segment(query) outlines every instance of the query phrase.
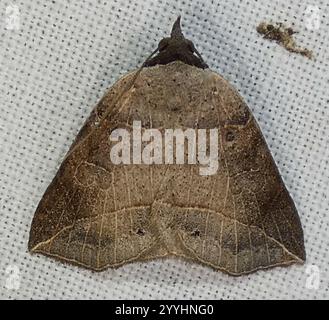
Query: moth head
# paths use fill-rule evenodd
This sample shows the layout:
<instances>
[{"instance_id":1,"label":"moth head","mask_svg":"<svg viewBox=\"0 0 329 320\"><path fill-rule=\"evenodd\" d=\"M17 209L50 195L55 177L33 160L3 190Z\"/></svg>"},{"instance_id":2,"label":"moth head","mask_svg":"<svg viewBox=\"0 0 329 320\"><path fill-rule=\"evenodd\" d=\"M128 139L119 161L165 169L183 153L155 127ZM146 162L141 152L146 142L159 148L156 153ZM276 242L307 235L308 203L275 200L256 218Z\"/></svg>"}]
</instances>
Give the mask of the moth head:
<instances>
[{"instance_id":1,"label":"moth head","mask_svg":"<svg viewBox=\"0 0 329 320\"><path fill-rule=\"evenodd\" d=\"M164 38L159 42L158 47L155 53L158 52L158 54L153 58L149 58L144 64L145 67L148 67L160 64L161 65L170 63L174 61L181 61L187 64L195 66L204 69L209 67L203 60L201 56L195 47L192 41L186 39L182 32L181 25L181 17L179 16L172 27L171 36Z\"/></svg>"},{"instance_id":2,"label":"moth head","mask_svg":"<svg viewBox=\"0 0 329 320\"><path fill-rule=\"evenodd\" d=\"M181 47L183 50L183 46L188 51L193 54L194 52L194 46L193 42L185 38L185 37L182 32L181 25L181 17L179 16L172 27L171 36L163 39L159 42L158 49L159 51L168 50L168 48Z\"/></svg>"}]
</instances>

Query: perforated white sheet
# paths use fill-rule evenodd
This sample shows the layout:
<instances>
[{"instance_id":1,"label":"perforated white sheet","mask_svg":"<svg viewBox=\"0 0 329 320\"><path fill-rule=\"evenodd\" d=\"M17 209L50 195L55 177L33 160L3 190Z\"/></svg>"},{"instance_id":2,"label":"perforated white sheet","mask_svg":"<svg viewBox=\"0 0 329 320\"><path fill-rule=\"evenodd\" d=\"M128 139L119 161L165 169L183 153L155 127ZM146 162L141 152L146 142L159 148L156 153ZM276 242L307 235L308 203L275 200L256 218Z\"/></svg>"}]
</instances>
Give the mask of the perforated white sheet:
<instances>
[{"instance_id":1,"label":"perforated white sheet","mask_svg":"<svg viewBox=\"0 0 329 320\"><path fill-rule=\"evenodd\" d=\"M329 277L329 229L328 203L329 169L329 101L328 64L329 4L327 0L299 1L272 0L268 1L222 1L126 0L56 0L52 1L30 0L11 1L1 0L0 8L0 298L37 299L94 299L98 298L133 299L168 299L186 298L191 299L226 298L231 299L328 298ZM198 265L176 260L166 260L131 264L118 269L96 274L76 267L65 265L44 256L32 256L26 251L31 221L38 203L55 174L66 152L89 113L107 88L125 73L139 66L162 38L168 35L173 21L181 13L184 34L193 41L211 68L219 72L237 87L253 111L261 127L286 184L297 206L304 230L307 259L306 265L279 268L235 278ZM300 44L314 51L315 61L288 52L276 44L262 39L256 32L256 27L262 20L294 24L299 33L295 35Z\"/></svg>"}]
</instances>

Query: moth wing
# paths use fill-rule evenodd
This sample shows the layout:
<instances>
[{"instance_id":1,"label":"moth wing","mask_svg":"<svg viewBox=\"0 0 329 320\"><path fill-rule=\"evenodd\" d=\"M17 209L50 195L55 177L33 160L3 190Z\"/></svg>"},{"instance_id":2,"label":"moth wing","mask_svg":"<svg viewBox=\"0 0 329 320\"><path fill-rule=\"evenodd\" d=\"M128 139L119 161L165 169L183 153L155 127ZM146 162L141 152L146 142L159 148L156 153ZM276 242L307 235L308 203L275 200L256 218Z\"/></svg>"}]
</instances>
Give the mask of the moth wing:
<instances>
[{"instance_id":1,"label":"moth wing","mask_svg":"<svg viewBox=\"0 0 329 320\"><path fill-rule=\"evenodd\" d=\"M211 77L213 90L217 91L217 97L214 101L218 114L218 122L220 129L219 147L220 165L217 174L211 177L200 176L197 168L191 171L191 186L183 198L187 200L185 204L181 203L179 211L184 213L184 221L176 215L179 237L186 256L192 259L234 275L238 275L270 267L295 263L302 263L305 259L305 253L302 228L295 205L284 184L259 127L246 104L236 90L217 74ZM214 117L208 117L209 124Z\"/></svg>"},{"instance_id":2,"label":"moth wing","mask_svg":"<svg viewBox=\"0 0 329 320\"><path fill-rule=\"evenodd\" d=\"M203 71L187 66L184 74L190 80L188 85L199 89L195 92L198 97L193 106L195 122L198 128L220 128L218 150L220 161L218 171L213 175L201 176L199 166L172 166L167 173L167 181L157 195L153 208L160 229L159 234L163 235L163 242L172 253L234 275L239 275L270 267L301 263L306 259L301 225L296 208L284 184L259 127L246 104L234 88L220 76L208 70ZM184 92L182 84L178 87Z\"/></svg>"},{"instance_id":3,"label":"moth wing","mask_svg":"<svg viewBox=\"0 0 329 320\"><path fill-rule=\"evenodd\" d=\"M125 102L130 93L129 83L133 80L134 72L122 78L111 88L94 109L76 138L53 180L47 189L35 212L31 227L29 243L29 251L50 256L68 262L96 270L101 270L109 266L115 267L137 259L146 259L163 254L157 246L155 231L150 223L150 205L152 201L152 193L149 189L149 176L144 174L150 171L148 166L113 165L110 160L110 154L108 136L111 131L118 127L124 128L128 124L119 120L121 111L125 114L129 113L128 107ZM111 112L112 116L105 119L103 125L105 129L101 130L95 129L105 113Z\"/></svg>"}]
</instances>

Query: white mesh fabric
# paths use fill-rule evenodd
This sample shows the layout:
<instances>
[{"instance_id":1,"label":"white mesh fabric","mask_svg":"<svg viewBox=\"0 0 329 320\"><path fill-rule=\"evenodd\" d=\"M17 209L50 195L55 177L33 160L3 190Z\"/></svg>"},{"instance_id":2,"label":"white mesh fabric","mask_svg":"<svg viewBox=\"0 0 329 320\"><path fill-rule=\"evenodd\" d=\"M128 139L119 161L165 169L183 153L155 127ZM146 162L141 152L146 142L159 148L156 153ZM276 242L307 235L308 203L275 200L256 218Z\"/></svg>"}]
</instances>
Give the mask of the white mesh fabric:
<instances>
[{"instance_id":1,"label":"white mesh fabric","mask_svg":"<svg viewBox=\"0 0 329 320\"><path fill-rule=\"evenodd\" d=\"M101 1L89 0L74 1L62 0L50 1L32 0L4 1L0 3L0 254L0 297L8 299L76 299L112 298L117 299L176 299L181 298L196 299L221 298L280 299L307 299L328 298L329 232L328 202L329 168L329 104L328 65L329 3L325 0L313 1L313 15L318 14L320 26L312 25L308 4L296 0L287 2L282 0L260 1L178 1L122 0ZM297 206L304 230L307 259L306 265L272 269L237 278L197 265L173 259L131 264L118 269L95 273L58 262L43 256L31 255L26 251L31 221L38 203L55 174L66 152L89 113L107 88L125 73L138 67L155 47L161 38L168 35L173 22L180 13L182 17L183 33L193 41L211 68L220 73L236 86L257 118L285 182ZM262 20L294 24L299 33L295 35L299 44L314 51L315 61L290 53L276 44L265 40L257 34L256 27ZM319 287L312 277L318 268L320 275Z\"/></svg>"}]
</instances>

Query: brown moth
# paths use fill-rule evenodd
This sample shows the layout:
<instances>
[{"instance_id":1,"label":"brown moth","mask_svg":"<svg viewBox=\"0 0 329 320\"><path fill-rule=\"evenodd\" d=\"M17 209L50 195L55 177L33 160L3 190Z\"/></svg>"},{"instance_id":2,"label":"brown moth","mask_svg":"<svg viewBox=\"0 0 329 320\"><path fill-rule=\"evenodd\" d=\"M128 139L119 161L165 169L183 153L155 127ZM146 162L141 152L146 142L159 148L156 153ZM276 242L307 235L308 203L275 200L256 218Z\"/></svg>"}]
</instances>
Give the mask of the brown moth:
<instances>
[{"instance_id":1,"label":"brown moth","mask_svg":"<svg viewBox=\"0 0 329 320\"><path fill-rule=\"evenodd\" d=\"M210 70L192 43L182 35L179 18L175 23L170 37L162 40L157 49L146 61L140 69L124 76L113 85L94 109L69 150L57 174L48 188L38 206L32 223L28 247L30 252L42 254L97 271L112 267L118 267L134 261L143 261L165 257L181 257L233 275L240 275L276 266L283 266L306 261L301 224L294 204L284 184L260 130L248 107L236 90L220 75ZM197 164L113 164L110 158L109 136L117 127L132 131L133 120L140 120L142 132L153 127L162 131L168 128L192 128L205 129L218 128L218 142L219 165L216 174L201 176Z\"/></svg>"}]
</instances>

